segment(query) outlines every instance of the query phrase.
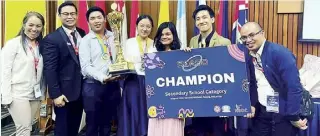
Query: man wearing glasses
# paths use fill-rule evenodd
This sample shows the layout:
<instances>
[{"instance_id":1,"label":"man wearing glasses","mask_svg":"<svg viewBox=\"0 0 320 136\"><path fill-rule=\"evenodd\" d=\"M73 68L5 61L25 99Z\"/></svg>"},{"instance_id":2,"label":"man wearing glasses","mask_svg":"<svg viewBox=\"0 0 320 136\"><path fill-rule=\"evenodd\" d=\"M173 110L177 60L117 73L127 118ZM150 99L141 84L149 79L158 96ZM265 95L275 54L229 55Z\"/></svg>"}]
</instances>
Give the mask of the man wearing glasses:
<instances>
[{"instance_id":1,"label":"man wearing glasses","mask_svg":"<svg viewBox=\"0 0 320 136\"><path fill-rule=\"evenodd\" d=\"M307 128L306 124L307 120L306 119L302 120L299 116L300 105L302 98L302 87L300 83L299 73L296 65L296 61L294 56L288 49L281 45L267 41L264 35L264 32L259 24L255 22L249 22L242 26L240 33L241 37L240 39L249 51L248 55L249 61L246 61L255 67L251 69L250 75L251 79L256 79L256 81L250 81L250 84L257 84L258 102L252 109L252 113L247 115L248 118L253 118L252 132L250 132L250 136L295 136L298 132L299 128L303 130Z\"/></svg>"},{"instance_id":2,"label":"man wearing glasses","mask_svg":"<svg viewBox=\"0 0 320 136\"><path fill-rule=\"evenodd\" d=\"M55 135L60 136L77 136L81 120L83 109L81 97L82 83L82 77L79 60L78 53L78 48L80 39L85 35L84 30L76 27L77 17L77 9L75 5L71 2L64 2L59 6L58 11L59 16L62 23L62 26L55 31L47 35L40 44L40 51L43 56L44 62L44 74L48 85L48 89L50 98L54 100L54 110L56 115L55 126Z\"/></svg>"}]
</instances>

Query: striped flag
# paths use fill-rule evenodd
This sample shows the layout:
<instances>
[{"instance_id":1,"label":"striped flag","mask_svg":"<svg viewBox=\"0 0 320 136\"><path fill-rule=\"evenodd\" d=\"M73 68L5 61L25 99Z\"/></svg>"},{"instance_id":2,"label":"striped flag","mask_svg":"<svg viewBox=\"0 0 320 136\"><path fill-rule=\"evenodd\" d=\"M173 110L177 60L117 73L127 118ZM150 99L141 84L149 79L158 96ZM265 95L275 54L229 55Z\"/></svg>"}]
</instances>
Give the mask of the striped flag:
<instances>
[{"instance_id":1,"label":"striped flag","mask_svg":"<svg viewBox=\"0 0 320 136\"><path fill-rule=\"evenodd\" d=\"M137 0L133 0L135 1L131 1L131 7L130 22L130 33L129 37L132 38L130 37L135 37L137 35L136 24L136 20L139 16L139 5Z\"/></svg>"},{"instance_id":2,"label":"striped flag","mask_svg":"<svg viewBox=\"0 0 320 136\"><path fill-rule=\"evenodd\" d=\"M159 18L158 23L158 27L159 27L161 23L166 22L170 21L169 20L169 1L167 0L161 0L160 5L159 17L158 20Z\"/></svg>"},{"instance_id":3,"label":"striped flag","mask_svg":"<svg viewBox=\"0 0 320 136\"><path fill-rule=\"evenodd\" d=\"M64 0L57 0L57 4L56 7L57 5L56 16L56 22L55 27L56 29L60 27L62 24L60 18L59 20L59 16L58 7L64 2L66 1Z\"/></svg>"},{"instance_id":4,"label":"striped flag","mask_svg":"<svg viewBox=\"0 0 320 136\"><path fill-rule=\"evenodd\" d=\"M46 20L46 1L44 0L39 0L37 1L5 1L5 41L6 41L15 37L19 31L22 26L22 20L26 13L30 11L34 11L38 12L43 15L43 16ZM46 34L46 29L44 29L44 33Z\"/></svg>"},{"instance_id":5,"label":"striped flag","mask_svg":"<svg viewBox=\"0 0 320 136\"><path fill-rule=\"evenodd\" d=\"M240 40L240 30L243 25L247 22L248 14L248 0L237 0L236 3L236 7L234 13L234 18L235 22L233 22L232 33L231 37L231 41L233 44L242 43ZM247 135L247 133L249 122L248 118L242 117L238 116L240 117L234 117L234 127L235 127L237 132L235 132L239 134L239 136L243 136ZM239 48L244 48L244 47L240 45Z\"/></svg>"},{"instance_id":6,"label":"striped flag","mask_svg":"<svg viewBox=\"0 0 320 136\"><path fill-rule=\"evenodd\" d=\"M237 0L236 3L236 5L234 17L235 22L233 24L232 31L231 42L234 43L241 43L240 38L240 30L243 25L247 22L248 14L248 0L242 1L244 0Z\"/></svg>"},{"instance_id":7,"label":"striped flag","mask_svg":"<svg viewBox=\"0 0 320 136\"><path fill-rule=\"evenodd\" d=\"M89 31L89 27L88 23L86 19L86 12L88 9L88 7L87 0L82 0L78 1L78 27L82 28L87 34Z\"/></svg>"},{"instance_id":8,"label":"striped flag","mask_svg":"<svg viewBox=\"0 0 320 136\"><path fill-rule=\"evenodd\" d=\"M0 21L0 27L1 25L0 30L0 51L1 53L1 49L4 43L2 41L2 21ZM0 7L2 7L2 2L0 2ZM0 15L2 15L2 10L0 10ZM0 111L1 113L1 108ZM1 132L1 127L0 130ZM1 84L1 80L0 82ZM1 121L0 123L1 125ZM0 92L1 92L1 91L0 90Z\"/></svg>"},{"instance_id":9,"label":"striped flag","mask_svg":"<svg viewBox=\"0 0 320 136\"><path fill-rule=\"evenodd\" d=\"M206 5L206 0L197 0L196 3L196 8L200 5ZM198 35L199 34L199 30L196 26L195 24L194 27L194 35ZM195 19L194 20L195 22Z\"/></svg>"},{"instance_id":10,"label":"striped flag","mask_svg":"<svg viewBox=\"0 0 320 136\"><path fill-rule=\"evenodd\" d=\"M178 3L177 18L176 25L178 36L181 42L181 49L185 49L187 46L187 36L186 31L187 33L186 22L186 15L185 4L185 0L179 0Z\"/></svg>"},{"instance_id":11,"label":"striped flag","mask_svg":"<svg viewBox=\"0 0 320 136\"><path fill-rule=\"evenodd\" d=\"M217 22L217 30L216 28L217 33L226 38L230 37L229 36L228 31L228 1L222 0L220 0L219 6L219 10Z\"/></svg>"},{"instance_id":12,"label":"striped flag","mask_svg":"<svg viewBox=\"0 0 320 136\"><path fill-rule=\"evenodd\" d=\"M127 32L127 20L126 11L125 2L122 0L116 0L117 6L117 11L122 12L124 16L123 15L123 20L121 30L122 28L121 33L121 43L125 43L125 41L126 41L128 37Z\"/></svg>"}]
</instances>

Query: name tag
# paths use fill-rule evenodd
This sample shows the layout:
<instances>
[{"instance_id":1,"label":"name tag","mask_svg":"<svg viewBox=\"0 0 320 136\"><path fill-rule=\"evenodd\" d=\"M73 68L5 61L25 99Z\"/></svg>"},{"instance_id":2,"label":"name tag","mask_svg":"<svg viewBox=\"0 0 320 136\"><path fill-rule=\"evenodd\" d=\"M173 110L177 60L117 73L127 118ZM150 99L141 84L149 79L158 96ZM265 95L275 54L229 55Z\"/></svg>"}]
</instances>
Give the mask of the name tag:
<instances>
[{"instance_id":1,"label":"name tag","mask_svg":"<svg viewBox=\"0 0 320 136\"><path fill-rule=\"evenodd\" d=\"M35 98L38 98L42 96L41 90L40 89L40 85L36 85L35 87L34 85L34 90Z\"/></svg>"},{"instance_id":2,"label":"name tag","mask_svg":"<svg viewBox=\"0 0 320 136\"><path fill-rule=\"evenodd\" d=\"M272 95L267 95L267 102L266 111L269 112L279 113L279 94L278 92L274 92L274 93L273 97Z\"/></svg>"}]
</instances>

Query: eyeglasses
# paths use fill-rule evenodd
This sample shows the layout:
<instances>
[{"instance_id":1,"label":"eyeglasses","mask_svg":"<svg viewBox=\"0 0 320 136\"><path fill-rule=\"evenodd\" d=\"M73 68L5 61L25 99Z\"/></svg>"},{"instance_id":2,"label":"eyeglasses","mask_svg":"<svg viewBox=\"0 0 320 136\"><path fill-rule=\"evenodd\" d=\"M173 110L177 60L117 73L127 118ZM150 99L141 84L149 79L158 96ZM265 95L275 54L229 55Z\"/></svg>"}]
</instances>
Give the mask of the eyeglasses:
<instances>
[{"instance_id":1,"label":"eyeglasses","mask_svg":"<svg viewBox=\"0 0 320 136\"><path fill-rule=\"evenodd\" d=\"M240 39L242 42L246 42L248 38L252 39L252 38L262 32L264 30L261 30L256 33L251 33L247 36L241 36Z\"/></svg>"},{"instance_id":2,"label":"eyeglasses","mask_svg":"<svg viewBox=\"0 0 320 136\"><path fill-rule=\"evenodd\" d=\"M61 13L61 15L66 16L72 15L70 16L76 16L77 14L77 12L69 12L71 13L67 12L62 12L64 13Z\"/></svg>"}]
</instances>

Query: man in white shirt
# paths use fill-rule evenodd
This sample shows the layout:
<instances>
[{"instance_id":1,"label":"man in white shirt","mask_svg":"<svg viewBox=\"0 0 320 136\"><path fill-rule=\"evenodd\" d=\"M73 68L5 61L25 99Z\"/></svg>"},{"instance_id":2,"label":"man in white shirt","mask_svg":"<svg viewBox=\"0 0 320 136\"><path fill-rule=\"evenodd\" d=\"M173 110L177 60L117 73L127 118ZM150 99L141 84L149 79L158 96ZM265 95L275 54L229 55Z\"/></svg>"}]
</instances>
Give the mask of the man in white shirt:
<instances>
[{"instance_id":1,"label":"man in white shirt","mask_svg":"<svg viewBox=\"0 0 320 136\"><path fill-rule=\"evenodd\" d=\"M116 111L115 107L119 104L114 101L114 99L120 98L120 88L118 80L120 76L111 76L108 69L111 64L115 62L116 58L117 51L114 42L114 38L113 33L105 29L106 17L105 13L101 8L97 7L92 7L87 11L86 16L87 20L91 29L90 33L85 36L81 41L79 49L79 54L81 69L82 73L84 77L83 89L83 99L84 109L86 113L86 136L99 136L97 135L105 136L110 135L111 124L112 114Z\"/></svg>"},{"instance_id":2,"label":"man in white shirt","mask_svg":"<svg viewBox=\"0 0 320 136\"><path fill-rule=\"evenodd\" d=\"M296 136L299 129L305 130L307 128L306 124L308 120L300 118L300 106L302 98L302 87L300 83L299 73L296 66L296 61L294 56L288 49L281 45L267 41L264 36L264 32L259 24L254 22L247 22L241 29L241 38L240 38L249 51L248 57L251 58L246 62L255 67L251 69L250 76L257 81L251 81L250 84L257 84L258 102L252 109L253 113L248 115L249 118L253 117L252 131L249 136Z\"/></svg>"}]
</instances>

